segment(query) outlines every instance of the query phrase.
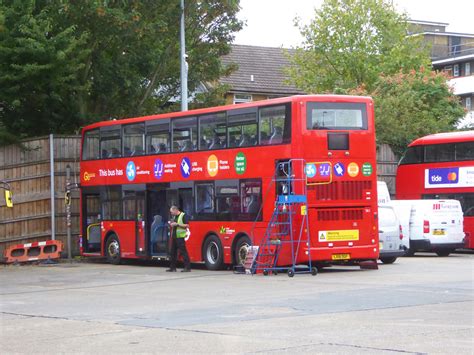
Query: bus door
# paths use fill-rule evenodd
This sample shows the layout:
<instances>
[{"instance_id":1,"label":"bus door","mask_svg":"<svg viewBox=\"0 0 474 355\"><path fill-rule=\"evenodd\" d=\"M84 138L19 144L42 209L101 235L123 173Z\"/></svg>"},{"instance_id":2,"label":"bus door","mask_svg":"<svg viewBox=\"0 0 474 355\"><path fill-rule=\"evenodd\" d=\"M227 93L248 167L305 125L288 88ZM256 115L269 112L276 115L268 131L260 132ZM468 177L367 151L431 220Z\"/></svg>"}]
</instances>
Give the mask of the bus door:
<instances>
[{"instance_id":1,"label":"bus door","mask_svg":"<svg viewBox=\"0 0 474 355\"><path fill-rule=\"evenodd\" d=\"M148 229L148 237L150 248L150 255L158 257L167 257L169 252L168 242L169 240L169 228L168 221L170 220L169 207L173 204L167 200L172 200L170 195L177 195L177 191L168 189L169 184L158 184L150 186L147 191L147 219L149 228Z\"/></svg>"},{"instance_id":2,"label":"bus door","mask_svg":"<svg viewBox=\"0 0 474 355\"><path fill-rule=\"evenodd\" d=\"M83 218L82 225L83 225L82 232L83 236L82 241L82 247L84 252L89 253L101 253L101 240L100 215L101 211L100 194L97 192L85 192L82 197L83 204L82 202L83 209L82 214Z\"/></svg>"},{"instance_id":3,"label":"bus door","mask_svg":"<svg viewBox=\"0 0 474 355\"><path fill-rule=\"evenodd\" d=\"M118 226L120 222L119 238L124 238L121 242L123 249L130 252L133 251L136 256L145 256L147 253L147 247L145 237L146 220L145 219L145 185L139 184L132 185L123 185L122 190L122 194L123 212L122 221L114 223Z\"/></svg>"}]
</instances>

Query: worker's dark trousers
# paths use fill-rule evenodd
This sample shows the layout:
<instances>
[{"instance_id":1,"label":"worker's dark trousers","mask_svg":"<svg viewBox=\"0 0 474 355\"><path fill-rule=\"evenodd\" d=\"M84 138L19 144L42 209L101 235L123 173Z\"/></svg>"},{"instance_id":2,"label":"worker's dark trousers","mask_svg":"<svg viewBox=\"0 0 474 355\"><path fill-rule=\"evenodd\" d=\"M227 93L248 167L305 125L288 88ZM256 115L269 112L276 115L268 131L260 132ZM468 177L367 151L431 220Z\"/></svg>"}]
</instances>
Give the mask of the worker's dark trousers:
<instances>
[{"instance_id":1,"label":"worker's dark trousers","mask_svg":"<svg viewBox=\"0 0 474 355\"><path fill-rule=\"evenodd\" d=\"M186 247L184 238L177 238L173 236L171 241L170 254L170 269L176 269L176 264L178 253L178 249L184 261L184 268L186 269L190 269L190 261Z\"/></svg>"}]
</instances>

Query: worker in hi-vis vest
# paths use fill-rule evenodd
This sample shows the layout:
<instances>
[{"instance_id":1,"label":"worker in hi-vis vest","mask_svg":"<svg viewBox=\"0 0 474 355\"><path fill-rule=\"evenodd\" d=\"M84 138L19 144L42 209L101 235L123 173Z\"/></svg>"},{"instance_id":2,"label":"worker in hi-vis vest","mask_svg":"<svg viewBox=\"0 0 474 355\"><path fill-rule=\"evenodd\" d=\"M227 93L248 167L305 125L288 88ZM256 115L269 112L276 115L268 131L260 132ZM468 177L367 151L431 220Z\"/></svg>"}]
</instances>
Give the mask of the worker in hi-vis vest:
<instances>
[{"instance_id":1,"label":"worker in hi-vis vest","mask_svg":"<svg viewBox=\"0 0 474 355\"><path fill-rule=\"evenodd\" d=\"M171 206L170 213L174 220L168 222L171 228L172 226L171 237L170 260L170 268L165 271L170 272L176 272L176 264L179 250L184 262L184 268L182 272L191 272L190 261L186 247L185 240L189 226L187 218L184 212L180 211L177 206Z\"/></svg>"}]
</instances>

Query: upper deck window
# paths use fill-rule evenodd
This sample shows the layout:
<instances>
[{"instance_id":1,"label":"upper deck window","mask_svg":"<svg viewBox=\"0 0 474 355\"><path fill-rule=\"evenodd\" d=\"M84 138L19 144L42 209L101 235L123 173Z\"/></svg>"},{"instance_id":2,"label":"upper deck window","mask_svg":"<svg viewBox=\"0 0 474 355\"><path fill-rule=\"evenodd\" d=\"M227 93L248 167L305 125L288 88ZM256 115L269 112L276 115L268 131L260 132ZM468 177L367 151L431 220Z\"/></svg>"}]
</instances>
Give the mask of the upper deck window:
<instances>
[{"instance_id":1,"label":"upper deck window","mask_svg":"<svg viewBox=\"0 0 474 355\"><path fill-rule=\"evenodd\" d=\"M259 110L259 137L260 135L259 144L264 145L290 143L291 125L289 105L282 105L280 106L276 106L266 107Z\"/></svg>"},{"instance_id":2,"label":"upper deck window","mask_svg":"<svg viewBox=\"0 0 474 355\"><path fill-rule=\"evenodd\" d=\"M99 145L100 140L99 129L96 129L85 132L84 137L82 155L82 160L91 160L100 158L100 143Z\"/></svg>"},{"instance_id":3,"label":"upper deck window","mask_svg":"<svg viewBox=\"0 0 474 355\"><path fill-rule=\"evenodd\" d=\"M121 130L120 126L107 126L100 129L100 149L102 158L114 158L121 157Z\"/></svg>"},{"instance_id":4,"label":"upper deck window","mask_svg":"<svg viewBox=\"0 0 474 355\"><path fill-rule=\"evenodd\" d=\"M422 146L416 146L412 147L409 147L404 154L401 159L398 165L415 164L423 163L424 159L424 147Z\"/></svg>"},{"instance_id":5,"label":"upper deck window","mask_svg":"<svg viewBox=\"0 0 474 355\"><path fill-rule=\"evenodd\" d=\"M165 153L170 151L170 136L169 127L170 123L169 119L164 119L160 120L152 121L147 122L146 137L146 146L147 154Z\"/></svg>"},{"instance_id":6,"label":"upper deck window","mask_svg":"<svg viewBox=\"0 0 474 355\"><path fill-rule=\"evenodd\" d=\"M123 126L123 156L136 156L144 154L144 138L145 128L143 123L139 123L137 124L131 124Z\"/></svg>"},{"instance_id":7,"label":"upper deck window","mask_svg":"<svg viewBox=\"0 0 474 355\"><path fill-rule=\"evenodd\" d=\"M200 150L213 149L225 148L227 146L226 113L215 113L207 115L199 117L200 136L200 140L199 147Z\"/></svg>"},{"instance_id":8,"label":"upper deck window","mask_svg":"<svg viewBox=\"0 0 474 355\"><path fill-rule=\"evenodd\" d=\"M425 157L424 162L446 162L455 160L455 144L445 144L429 145L425 146Z\"/></svg>"},{"instance_id":9,"label":"upper deck window","mask_svg":"<svg viewBox=\"0 0 474 355\"><path fill-rule=\"evenodd\" d=\"M326 129L335 130L343 129L346 130L350 129L361 130L366 130L368 126L366 104L362 103L340 103L318 102L307 103L307 129L314 130Z\"/></svg>"},{"instance_id":10,"label":"upper deck window","mask_svg":"<svg viewBox=\"0 0 474 355\"><path fill-rule=\"evenodd\" d=\"M173 130L173 141L172 152L178 152L191 151L196 150L197 146L197 121L196 117L187 117L183 118L179 118L172 120Z\"/></svg>"},{"instance_id":11,"label":"upper deck window","mask_svg":"<svg viewBox=\"0 0 474 355\"><path fill-rule=\"evenodd\" d=\"M253 108L251 109L243 110L239 110L229 111L228 116L228 135L229 147L243 147L255 145L257 142L257 110Z\"/></svg>"}]
</instances>

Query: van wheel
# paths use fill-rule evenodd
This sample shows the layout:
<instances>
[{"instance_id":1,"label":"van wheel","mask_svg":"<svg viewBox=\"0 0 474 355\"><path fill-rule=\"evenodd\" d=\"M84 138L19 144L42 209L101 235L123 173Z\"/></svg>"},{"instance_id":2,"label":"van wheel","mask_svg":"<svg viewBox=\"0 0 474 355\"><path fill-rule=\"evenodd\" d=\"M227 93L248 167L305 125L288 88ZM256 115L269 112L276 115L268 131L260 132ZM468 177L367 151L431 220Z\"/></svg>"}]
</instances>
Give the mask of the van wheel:
<instances>
[{"instance_id":1,"label":"van wheel","mask_svg":"<svg viewBox=\"0 0 474 355\"><path fill-rule=\"evenodd\" d=\"M118 237L114 234L107 239L105 254L106 252L106 257L108 262L112 264L116 265L120 264L121 260L120 243Z\"/></svg>"},{"instance_id":2,"label":"van wheel","mask_svg":"<svg viewBox=\"0 0 474 355\"><path fill-rule=\"evenodd\" d=\"M436 251L436 254L440 257L445 257L449 256L452 251L453 250L447 249L449 250L440 250Z\"/></svg>"},{"instance_id":3,"label":"van wheel","mask_svg":"<svg viewBox=\"0 0 474 355\"><path fill-rule=\"evenodd\" d=\"M223 258L223 248L220 239L215 235L210 235L206 240L203 247L203 253L204 259L206 266L209 270L220 270L224 267Z\"/></svg>"},{"instance_id":4,"label":"van wheel","mask_svg":"<svg viewBox=\"0 0 474 355\"><path fill-rule=\"evenodd\" d=\"M384 257L379 259L383 262L381 263L387 264L391 264L395 262L397 258L398 257Z\"/></svg>"},{"instance_id":5,"label":"van wheel","mask_svg":"<svg viewBox=\"0 0 474 355\"><path fill-rule=\"evenodd\" d=\"M239 238L239 239L236 244L234 252L234 256L235 264L238 266L243 266L245 262L248 252L249 247L251 246L251 242L249 238L246 236Z\"/></svg>"}]
</instances>

